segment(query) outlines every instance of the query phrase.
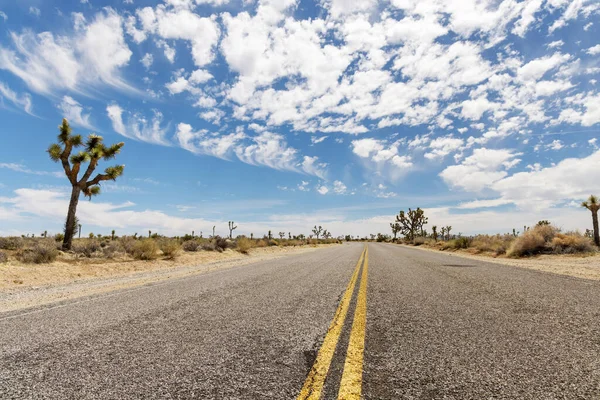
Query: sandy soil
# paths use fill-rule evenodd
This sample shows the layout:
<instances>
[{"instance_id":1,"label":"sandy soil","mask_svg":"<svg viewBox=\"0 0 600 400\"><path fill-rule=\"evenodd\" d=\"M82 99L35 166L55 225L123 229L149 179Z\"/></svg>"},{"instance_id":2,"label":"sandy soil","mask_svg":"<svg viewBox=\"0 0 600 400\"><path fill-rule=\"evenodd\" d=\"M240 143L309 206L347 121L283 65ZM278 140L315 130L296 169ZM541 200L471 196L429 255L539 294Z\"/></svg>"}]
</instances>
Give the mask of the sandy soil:
<instances>
[{"instance_id":1,"label":"sandy soil","mask_svg":"<svg viewBox=\"0 0 600 400\"><path fill-rule=\"evenodd\" d=\"M462 251L442 251L435 249L424 247L406 246L406 247L439 253L444 253L471 259L499 264L519 267L581 278L585 279L600 280L600 254L588 255L542 255L535 257L515 259L511 258L501 257L496 258L490 255L472 254Z\"/></svg>"},{"instance_id":2,"label":"sandy soil","mask_svg":"<svg viewBox=\"0 0 600 400\"><path fill-rule=\"evenodd\" d=\"M255 262L274 259L288 255L303 253L334 245L319 245L315 246L283 247L268 247L251 249L248 256L229 249L221 253L217 252L202 251L193 253L183 253L175 260L138 261L124 260L102 260L86 259L63 261L58 261L51 264L28 265L11 262L0 265L0 312L12 311L90 295L96 295L119 289L133 288L139 286L171 279L249 264Z\"/></svg>"}]
</instances>

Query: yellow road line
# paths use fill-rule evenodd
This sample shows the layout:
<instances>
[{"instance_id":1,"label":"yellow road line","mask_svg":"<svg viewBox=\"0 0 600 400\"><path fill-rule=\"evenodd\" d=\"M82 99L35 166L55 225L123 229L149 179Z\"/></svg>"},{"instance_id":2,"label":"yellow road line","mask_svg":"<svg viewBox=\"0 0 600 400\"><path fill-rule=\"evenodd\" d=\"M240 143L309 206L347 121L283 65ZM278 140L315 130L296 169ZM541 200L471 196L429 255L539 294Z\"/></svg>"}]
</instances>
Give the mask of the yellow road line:
<instances>
[{"instance_id":1,"label":"yellow road line","mask_svg":"<svg viewBox=\"0 0 600 400\"><path fill-rule=\"evenodd\" d=\"M365 247L356 266L349 284L340 302L318 354L297 399L300 400L319 400L329 368L342 330L359 273L361 264L366 252L366 247Z\"/></svg>"},{"instance_id":2,"label":"yellow road line","mask_svg":"<svg viewBox=\"0 0 600 400\"><path fill-rule=\"evenodd\" d=\"M362 387L363 361L365 339L366 321L366 305L368 262L368 247L366 251L355 311L353 323L342 377L338 394L338 400L349 400L360 399Z\"/></svg>"}]
</instances>

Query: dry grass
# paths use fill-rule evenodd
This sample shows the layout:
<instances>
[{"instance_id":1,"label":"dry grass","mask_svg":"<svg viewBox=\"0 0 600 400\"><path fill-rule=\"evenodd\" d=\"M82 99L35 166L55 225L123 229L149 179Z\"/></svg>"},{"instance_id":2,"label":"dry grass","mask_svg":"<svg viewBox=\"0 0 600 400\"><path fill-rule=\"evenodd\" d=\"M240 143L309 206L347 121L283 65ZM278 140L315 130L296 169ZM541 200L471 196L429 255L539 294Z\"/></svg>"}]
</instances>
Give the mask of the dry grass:
<instances>
[{"instance_id":1,"label":"dry grass","mask_svg":"<svg viewBox=\"0 0 600 400\"><path fill-rule=\"evenodd\" d=\"M169 259L175 259L178 255L181 249L181 245L180 245L178 240L172 239L161 239L158 244L160 249L165 257Z\"/></svg>"},{"instance_id":2,"label":"dry grass","mask_svg":"<svg viewBox=\"0 0 600 400\"><path fill-rule=\"evenodd\" d=\"M158 258L159 247L154 239L144 239L136 242L133 246L131 254L134 259L139 260L154 260Z\"/></svg>"},{"instance_id":3,"label":"dry grass","mask_svg":"<svg viewBox=\"0 0 600 400\"><path fill-rule=\"evenodd\" d=\"M21 262L33 264L40 264L49 263L55 261L59 254L56 242L51 239L36 240L32 247L24 248L17 251L16 258Z\"/></svg>"},{"instance_id":4,"label":"dry grass","mask_svg":"<svg viewBox=\"0 0 600 400\"><path fill-rule=\"evenodd\" d=\"M243 237L238 239L236 244L237 246L237 251L244 254L248 254L250 249L252 248L254 243L250 239Z\"/></svg>"},{"instance_id":5,"label":"dry grass","mask_svg":"<svg viewBox=\"0 0 600 400\"><path fill-rule=\"evenodd\" d=\"M512 235L507 234L503 235L479 235L473 238L471 246L479 252L487 253L491 253L496 256L505 254L510 245L515 238Z\"/></svg>"}]
</instances>

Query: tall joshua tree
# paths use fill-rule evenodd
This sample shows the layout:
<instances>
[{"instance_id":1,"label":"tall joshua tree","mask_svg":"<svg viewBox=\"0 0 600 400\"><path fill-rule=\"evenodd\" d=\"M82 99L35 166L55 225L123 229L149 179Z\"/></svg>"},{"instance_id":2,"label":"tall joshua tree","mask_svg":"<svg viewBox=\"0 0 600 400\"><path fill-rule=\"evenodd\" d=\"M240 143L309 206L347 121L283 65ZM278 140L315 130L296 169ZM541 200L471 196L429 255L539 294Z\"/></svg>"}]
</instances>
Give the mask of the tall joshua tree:
<instances>
[{"instance_id":1,"label":"tall joshua tree","mask_svg":"<svg viewBox=\"0 0 600 400\"><path fill-rule=\"evenodd\" d=\"M592 215L593 225L593 231L594 241L596 246L600 246L600 236L598 218L598 211L600 208L600 202L597 196L591 195L588 199L581 204L582 207L586 208L591 211Z\"/></svg>"},{"instance_id":2,"label":"tall joshua tree","mask_svg":"<svg viewBox=\"0 0 600 400\"><path fill-rule=\"evenodd\" d=\"M85 143L81 135L73 135L67 119L63 119L62 123L59 127L58 143L50 145L47 151L51 159L56 162L60 161L67 177L72 186L72 191L65 226L65 233L62 248L70 251L72 244L72 240L77 228L76 211L81 192L90 199L100 193L100 182L110 180L115 180L123 174L124 165L117 165L106 168L104 173L98 173L92 180L90 178L101 159L109 160L115 157L120 151L124 144L123 142L106 147L102 137L94 134L89 134ZM80 179L78 176L84 163L89 163ZM71 154L74 149L83 146L83 150L75 154Z\"/></svg>"},{"instance_id":3,"label":"tall joshua tree","mask_svg":"<svg viewBox=\"0 0 600 400\"><path fill-rule=\"evenodd\" d=\"M234 221L230 221L228 222L229 232L230 230L229 238L232 239L233 230L237 229L237 226L234 225Z\"/></svg>"}]
</instances>

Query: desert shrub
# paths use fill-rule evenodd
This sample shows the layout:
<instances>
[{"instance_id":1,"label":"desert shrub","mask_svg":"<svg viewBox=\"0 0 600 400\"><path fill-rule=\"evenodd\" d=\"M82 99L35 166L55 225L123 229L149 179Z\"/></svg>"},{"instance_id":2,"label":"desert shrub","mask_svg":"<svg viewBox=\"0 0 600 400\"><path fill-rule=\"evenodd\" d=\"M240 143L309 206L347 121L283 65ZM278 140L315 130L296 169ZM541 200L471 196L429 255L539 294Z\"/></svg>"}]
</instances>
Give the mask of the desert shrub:
<instances>
[{"instance_id":1,"label":"desert shrub","mask_svg":"<svg viewBox=\"0 0 600 400\"><path fill-rule=\"evenodd\" d=\"M129 236L127 237L121 237L118 241L126 253L130 255L133 255L136 243L138 243L138 240L133 237Z\"/></svg>"},{"instance_id":2,"label":"desert shrub","mask_svg":"<svg viewBox=\"0 0 600 400\"><path fill-rule=\"evenodd\" d=\"M505 254L507 250L510 246L513 240L515 240L514 236L507 234L505 235L479 235L474 238L471 243L471 246L480 252L491 252L496 255L500 255Z\"/></svg>"},{"instance_id":3,"label":"desert shrub","mask_svg":"<svg viewBox=\"0 0 600 400\"><path fill-rule=\"evenodd\" d=\"M415 237L412 242L413 245L418 246L425 244L426 240L424 237Z\"/></svg>"},{"instance_id":4,"label":"desert shrub","mask_svg":"<svg viewBox=\"0 0 600 400\"><path fill-rule=\"evenodd\" d=\"M267 246L278 246L279 244L280 243L276 240L274 239L270 239L272 240L269 240L267 244L269 245Z\"/></svg>"},{"instance_id":5,"label":"desert shrub","mask_svg":"<svg viewBox=\"0 0 600 400\"><path fill-rule=\"evenodd\" d=\"M135 259L142 260L155 260L158 256L159 247L155 241L151 239L144 239L135 242L133 246L131 254Z\"/></svg>"},{"instance_id":6,"label":"desert shrub","mask_svg":"<svg viewBox=\"0 0 600 400\"><path fill-rule=\"evenodd\" d=\"M217 250L216 247L215 243L212 241L205 241L207 242L203 242L201 246L203 251L213 251Z\"/></svg>"},{"instance_id":7,"label":"desert shrub","mask_svg":"<svg viewBox=\"0 0 600 400\"><path fill-rule=\"evenodd\" d=\"M64 238L64 234L60 233L56 233L58 234L54 235L54 240L57 242L63 242Z\"/></svg>"},{"instance_id":8,"label":"desert shrub","mask_svg":"<svg viewBox=\"0 0 600 400\"><path fill-rule=\"evenodd\" d=\"M238 239L236 245L237 243L237 249L240 253L247 254L252 247L253 244L251 240L247 238L243 237L239 239Z\"/></svg>"},{"instance_id":9,"label":"desert shrub","mask_svg":"<svg viewBox=\"0 0 600 400\"><path fill-rule=\"evenodd\" d=\"M23 238L19 237L0 237L0 249L5 250L18 250L23 248L25 244L25 240Z\"/></svg>"},{"instance_id":10,"label":"desert shrub","mask_svg":"<svg viewBox=\"0 0 600 400\"><path fill-rule=\"evenodd\" d=\"M84 239L82 240L77 240L73 242L72 247L73 252L80 255L84 255L85 257L90 258L97 252L102 250L101 243L94 239Z\"/></svg>"},{"instance_id":11,"label":"desert shrub","mask_svg":"<svg viewBox=\"0 0 600 400\"><path fill-rule=\"evenodd\" d=\"M6 253L2 251L0 251L0 263L3 263L8 261L8 257Z\"/></svg>"},{"instance_id":12,"label":"desert shrub","mask_svg":"<svg viewBox=\"0 0 600 400\"><path fill-rule=\"evenodd\" d=\"M121 243L117 241L113 241L106 245L102 250L104 257L109 258L113 258L120 253L122 253L125 251Z\"/></svg>"},{"instance_id":13,"label":"desert shrub","mask_svg":"<svg viewBox=\"0 0 600 400\"><path fill-rule=\"evenodd\" d=\"M558 232L558 229L550 225L537 225L532 229L528 230L514 240L507 251L507 255L516 257L533 255L543 253L548 253L552 251L552 247L551 242Z\"/></svg>"},{"instance_id":14,"label":"desert shrub","mask_svg":"<svg viewBox=\"0 0 600 400\"><path fill-rule=\"evenodd\" d=\"M555 237L551 240L551 245L553 253L564 254L568 254L592 252L596 250L592 240L578 233L566 233L568 234L557 233Z\"/></svg>"},{"instance_id":15,"label":"desert shrub","mask_svg":"<svg viewBox=\"0 0 600 400\"><path fill-rule=\"evenodd\" d=\"M201 247L201 243L199 241L195 240L187 240L182 243L182 247L184 251L190 252L194 252L198 251Z\"/></svg>"},{"instance_id":16,"label":"desert shrub","mask_svg":"<svg viewBox=\"0 0 600 400\"><path fill-rule=\"evenodd\" d=\"M214 245L216 250L220 252L223 251L228 248L229 244L228 240L217 236L214 240Z\"/></svg>"},{"instance_id":17,"label":"desert shrub","mask_svg":"<svg viewBox=\"0 0 600 400\"><path fill-rule=\"evenodd\" d=\"M35 242L32 247L20 250L17 254L17 258L22 262L27 263L33 263L38 264L49 263L55 261L59 253L53 240L49 239L50 240L40 240Z\"/></svg>"},{"instance_id":18,"label":"desert shrub","mask_svg":"<svg viewBox=\"0 0 600 400\"><path fill-rule=\"evenodd\" d=\"M261 239L257 241L256 240L255 247L261 247L259 248L266 247L267 247L267 242L265 240Z\"/></svg>"},{"instance_id":19,"label":"desert shrub","mask_svg":"<svg viewBox=\"0 0 600 400\"><path fill-rule=\"evenodd\" d=\"M181 249L181 245L180 245L178 240L170 239L163 239L159 241L158 245L164 256L170 259L176 258L179 253Z\"/></svg>"}]
</instances>

